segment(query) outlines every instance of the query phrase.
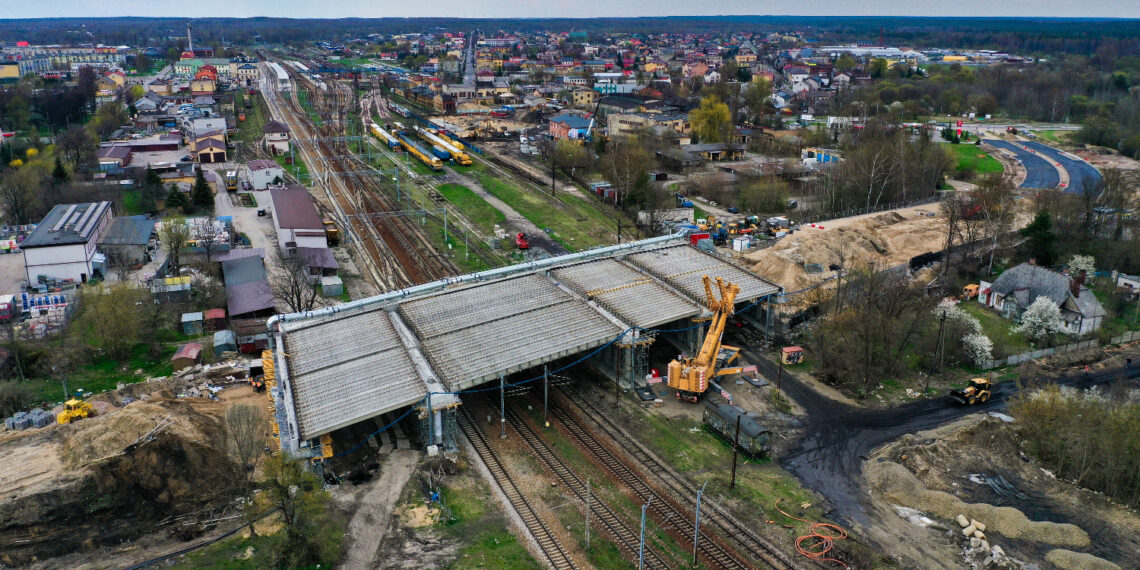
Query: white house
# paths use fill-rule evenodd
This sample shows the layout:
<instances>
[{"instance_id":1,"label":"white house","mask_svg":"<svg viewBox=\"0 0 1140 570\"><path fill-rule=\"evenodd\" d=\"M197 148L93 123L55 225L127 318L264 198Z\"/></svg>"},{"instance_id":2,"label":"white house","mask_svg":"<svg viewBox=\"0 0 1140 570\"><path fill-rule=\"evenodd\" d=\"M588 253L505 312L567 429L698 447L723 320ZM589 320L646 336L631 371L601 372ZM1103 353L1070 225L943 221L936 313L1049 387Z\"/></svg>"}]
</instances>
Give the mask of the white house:
<instances>
[{"instance_id":1,"label":"white house","mask_svg":"<svg viewBox=\"0 0 1140 570\"><path fill-rule=\"evenodd\" d=\"M1084 284L1084 276L1074 278L1031 263L1025 263L1006 270L992 283L980 282L978 301L983 304L1000 312L1007 318L1019 321L1022 313L1040 296L1048 297L1059 307L1068 333L1082 335L1095 331L1102 325L1106 313L1093 293Z\"/></svg>"},{"instance_id":2,"label":"white house","mask_svg":"<svg viewBox=\"0 0 1140 570\"><path fill-rule=\"evenodd\" d=\"M40 275L61 279L72 279L78 282L86 282L92 275L97 243L110 227L112 215L110 202L105 201L93 203L69 204L56 205L21 245L28 283L35 285Z\"/></svg>"},{"instance_id":3,"label":"white house","mask_svg":"<svg viewBox=\"0 0 1140 570\"><path fill-rule=\"evenodd\" d=\"M289 152L289 130L283 123L276 121L269 121L263 129L264 137L264 145L273 155L282 154Z\"/></svg>"},{"instance_id":4,"label":"white house","mask_svg":"<svg viewBox=\"0 0 1140 570\"><path fill-rule=\"evenodd\" d=\"M289 254L299 248L328 248L323 221L306 188L298 185L292 185L287 187L270 189L270 193L273 209L273 220L279 242L279 247Z\"/></svg>"},{"instance_id":5,"label":"white house","mask_svg":"<svg viewBox=\"0 0 1140 570\"><path fill-rule=\"evenodd\" d=\"M280 178L283 182L285 179L284 169L277 162L270 160L263 159L259 160L254 160L247 163L250 174L250 183L255 190L265 190L275 179Z\"/></svg>"}]
</instances>

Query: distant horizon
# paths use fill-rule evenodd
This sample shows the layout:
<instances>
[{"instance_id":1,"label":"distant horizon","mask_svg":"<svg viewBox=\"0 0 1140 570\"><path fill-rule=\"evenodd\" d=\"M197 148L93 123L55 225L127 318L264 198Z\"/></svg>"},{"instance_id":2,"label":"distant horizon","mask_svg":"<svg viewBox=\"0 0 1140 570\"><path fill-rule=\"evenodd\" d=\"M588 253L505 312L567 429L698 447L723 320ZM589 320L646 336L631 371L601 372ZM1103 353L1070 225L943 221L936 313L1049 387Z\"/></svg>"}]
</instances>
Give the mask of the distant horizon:
<instances>
[{"instance_id":1,"label":"distant horizon","mask_svg":"<svg viewBox=\"0 0 1140 570\"><path fill-rule=\"evenodd\" d=\"M1089 4L1060 0L1006 0L998 4L987 0L960 0L952 4L931 0L913 0L901 8L896 3L885 0L817 0L811 8L818 16L791 13L803 6L751 0L719 0L695 6L686 0L627 0L621 3L612 3L601 0L517 0L513 2L481 2L477 0L441 0L420 4L350 0L321 4L298 0L199 0L192 14L170 15L185 8L185 3L171 0L120 0L112 5L104 0L59 0L51 3L31 5L22 3L17 10L26 13L5 19L14 20L65 18L83 18L160 17L209 19L205 14L237 19L275 17L324 20L390 18L501 19L564 19L702 17L869 17L924 18L1108 19L1129 20L1140 19L1140 8L1135 0L1104 0Z\"/></svg>"},{"instance_id":2,"label":"distant horizon","mask_svg":"<svg viewBox=\"0 0 1140 570\"><path fill-rule=\"evenodd\" d=\"M1140 17L1110 16L963 16L874 14L824 16L800 14L672 14L655 16L507 16L497 17L443 16L349 16L331 17L266 15L244 16L139 16L127 15L105 16L40 16L0 18L0 22L40 20L120 20L124 19L201 21L218 20L251 20L255 19L286 20L354 21L369 20L411 21L422 20L494 21L597 20L704 19L755 18L781 18L825 20L860 19L971 20L1079 21L1140 21Z\"/></svg>"}]
</instances>

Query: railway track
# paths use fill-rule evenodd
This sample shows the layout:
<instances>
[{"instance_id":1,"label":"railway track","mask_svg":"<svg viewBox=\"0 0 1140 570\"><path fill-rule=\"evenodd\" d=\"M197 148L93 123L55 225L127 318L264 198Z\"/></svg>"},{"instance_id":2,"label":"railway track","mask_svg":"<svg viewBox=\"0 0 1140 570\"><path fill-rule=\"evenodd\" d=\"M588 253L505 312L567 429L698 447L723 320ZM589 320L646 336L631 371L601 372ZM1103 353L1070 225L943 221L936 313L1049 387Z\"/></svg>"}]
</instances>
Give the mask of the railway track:
<instances>
[{"instance_id":1,"label":"railway track","mask_svg":"<svg viewBox=\"0 0 1140 570\"><path fill-rule=\"evenodd\" d=\"M648 501L654 516L662 526L675 530L675 538L691 547L693 534L693 509L686 513L673 500L674 496L658 493L643 476L627 465L612 452L580 422L559 405L550 406L551 415L561 423L566 432L618 480L633 491L641 501ZM719 543L718 536L706 536L698 542L698 555L710 568L745 569L752 567L738 555Z\"/></svg>"},{"instance_id":2,"label":"railway track","mask_svg":"<svg viewBox=\"0 0 1140 570\"><path fill-rule=\"evenodd\" d=\"M537 515L509 475L479 427L475 425L464 407L457 416L459 426L493 478L495 483L519 516L552 567L556 569L571 569L576 567L567 555L557 540Z\"/></svg>"},{"instance_id":3,"label":"railway track","mask_svg":"<svg viewBox=\"0 0 1140 570\"><path fill-rule=\"evenodd\" d=\"M303 156L307 156L315 174L318 160L326 173L326 192L338 211L357 237L374 270L374 279L380 287L391 290L459 274L458 268L439 253L413 221L397 216L382 215L398 210L377 181L360 173L371 168L354 156L346 155L345 142L334 140L342 136L343 114L342 109L322 113L322 124L318 127L297 117L305 114L293 89L290 95L292 110L274 100L278 112L295 133L304 137L305 143L299 143ZM331 82L338 100L350 105L351 93L342 98L338 95L350 88L338 82ZM301 76L306 84L313 85L311 81ZM332 120L334 112L338 120Z\"/></svg>"},{"instance_id":4,"label":"railway track","mask_svg":"<svg viewBox=\"0 0 1140 570\"><path fill-rule=\"evenodd\" d=\"M507 422L545 465L579 501L586 501L586 484L532 427L509 406L506 411ZM605 531L625 555L635 562L638 558L640 539L639 530L631 527L606 504L593 497L591 503L593 510ZM647 542L645 549L645 567L653 569L670 569L668 562Z\"/></svg>"},{"instance_id":5,"label":"railway track","mask_svg":"<svg viewBox=\"0 0 1140 570\"><path fill-rule=\"evenodd\" d=\"M641 466L679 501L691 512L695 507L695 499L698 489L695 485L665 465L650 451L611 420L596 404L577 392L563 388L560 393L591 423L591 427L602 432L621 447L620 451L628 460ZM705 496L701 502L702 529L713 529L720 538L732 544L740 552L763 563L768 567L779 569L793 569L799 567L787 555L739 521L723 507ZM550 409L555 417L561 419L571 417L572 413L556 402ZM693 532L692 517L685 518L689 537ZM635 472L632 479L643 480ZM610 451L603 447L605 453Z\"/></svg>"}]
</instances>

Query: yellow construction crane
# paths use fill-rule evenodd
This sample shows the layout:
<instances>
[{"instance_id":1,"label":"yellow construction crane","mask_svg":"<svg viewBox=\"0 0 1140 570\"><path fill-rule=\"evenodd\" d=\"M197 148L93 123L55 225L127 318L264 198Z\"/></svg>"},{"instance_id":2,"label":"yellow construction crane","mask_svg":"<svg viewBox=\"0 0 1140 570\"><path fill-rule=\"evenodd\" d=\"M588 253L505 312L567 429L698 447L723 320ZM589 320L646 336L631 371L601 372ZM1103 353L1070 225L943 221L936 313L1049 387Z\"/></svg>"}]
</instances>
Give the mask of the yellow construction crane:
<instances>
[{"instance_id":1,"label":"yellow construction crane","mask_svg":"<svg viewBox=\"0 0 1140 570\"><path fill-rule=\"evenodd\" d=\"M676 359L669 363L667 385L676 390L677 398L695 403L706 392L713 378L741 372L743 367L725 368L739 356L739 347L726 346L721 343L727 320L734 312L735 297L741 291L738 285L726 282L720 277L716 277L716 285L719 292L719 298L714 294L711 280L706 274L703 278L708 307L713 313L708 332L697 356Z\"/></svg>"}]
</instances>

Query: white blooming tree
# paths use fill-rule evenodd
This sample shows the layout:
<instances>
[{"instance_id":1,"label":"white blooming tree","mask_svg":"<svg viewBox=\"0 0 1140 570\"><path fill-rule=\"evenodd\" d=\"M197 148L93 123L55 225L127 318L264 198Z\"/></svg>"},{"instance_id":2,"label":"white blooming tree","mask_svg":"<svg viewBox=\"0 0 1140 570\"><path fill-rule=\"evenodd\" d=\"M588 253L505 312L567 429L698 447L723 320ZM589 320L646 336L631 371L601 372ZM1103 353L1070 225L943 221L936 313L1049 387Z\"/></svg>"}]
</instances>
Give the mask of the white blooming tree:
<instances>
[{"instance_id":1,"label":"white blooming tree","mask_svg":"<svg viewBox=\"0 0 1140 570\"><path fill-rule=\"evenodd\" d=\"M1091 284L1095 269L1095 260L1094 256L1088 255L1074 255L1069 262L1069 268L1070 276L1077 277L1083 269L1087 274L1087 282Z\"/></svg>"},{"instance_id":2,"label":"white blooming tree","mask_svg":"<svg viewBox=\"0 0 1140 570\"><path fill-rule=\"evenodd\" d=\"M945 313L946 325L957 325L962 332L961 343L966 354L976 366L980 366L992 359L993 342L984 334L980 321L952 300L943 300L933 311L940 320Z\"/></svg>"},{"instance_id":3,"label":"white blooming tree","mask_svg":"<svg viewBox=\"0 0 1140 570\"><path fill-rule=\"evenodd\" d=\"M974 364L979 367L992 360L993 343L985 334L979 333L972 333L964 336L962 339L963 348Z\"/></svg>"},{"instance_id":4,"label":"white blooming tree","mask_svg":"<svg viewBox=\"0 0 1140 570\"><path fill-rule=\"evenodd\" d=\"M1035 341L1053 333L1064 331L1064 322L1058 305L1050 299L1044 296L1040 296L1022 313L1020 324L1012 327L1012 331L1024 334L1031 339Z\"/></svg>"}]
</instances>

